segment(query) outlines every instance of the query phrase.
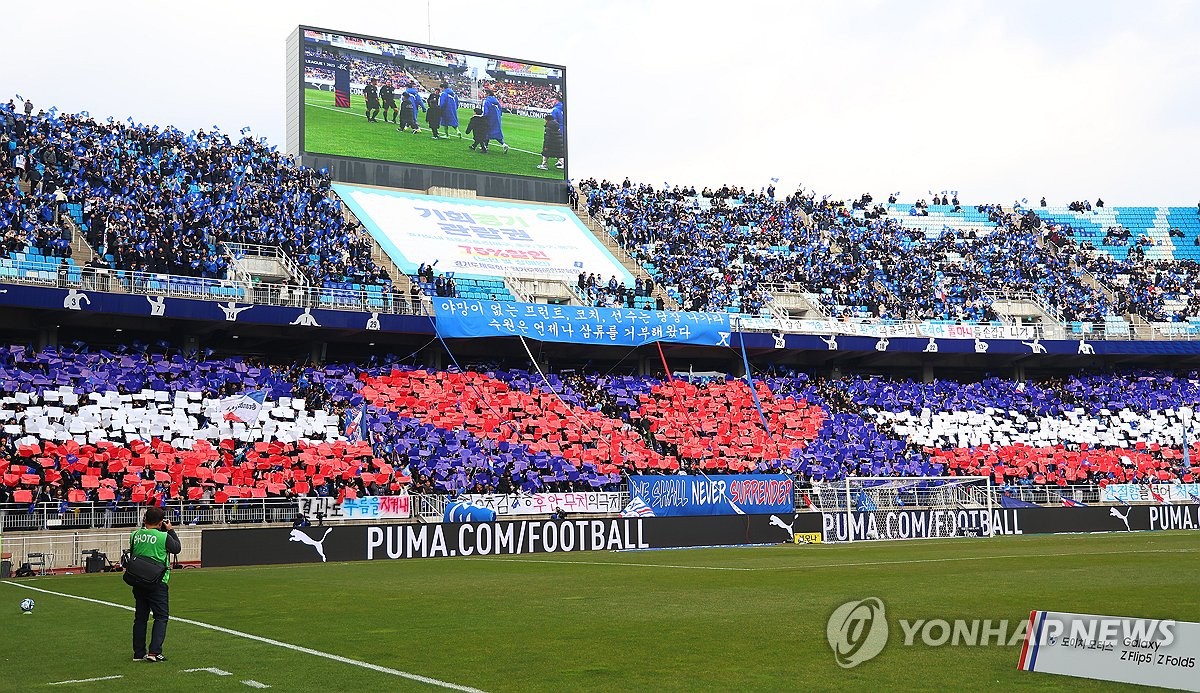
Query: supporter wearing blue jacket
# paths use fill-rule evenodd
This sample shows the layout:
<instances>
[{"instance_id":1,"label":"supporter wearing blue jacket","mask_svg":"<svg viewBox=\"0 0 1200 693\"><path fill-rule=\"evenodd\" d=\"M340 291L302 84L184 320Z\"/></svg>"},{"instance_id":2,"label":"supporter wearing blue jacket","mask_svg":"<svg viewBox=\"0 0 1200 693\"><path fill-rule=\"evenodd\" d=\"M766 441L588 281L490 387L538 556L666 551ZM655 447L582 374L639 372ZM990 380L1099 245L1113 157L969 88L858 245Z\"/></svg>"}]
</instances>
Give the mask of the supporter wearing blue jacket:
<instances>
[{"instance_id":1,"label":"supporter wearing blue jacket","mask_svg":"<svg viewBox=\"0 0 1200 693\"><path fill-rule=\"evenodd\" d=\"M441 111L441 117L440 121L441 125L445 130L445 136L448 137L450 128L454 129L459 138L463 136L459 129L459 123L458 116L459 102L456 95L451 86L447 83L443 82L441 86L441 93L439 104Z\"/></svg>"},{"instance_id":2,"label":"supporter wearing blue jacket","mask_svg":"<svg viewBox=\"0 0 1200 693\"><path fill-rule=\"evenodd\" d=\"M502 112L500 103L491 89L485 90L486 97L483 102L483 117L488 128L487 136L489 142L494 139L502 145L504 153L508 153L509 147L505 142L502 127Z\"/></svg>"},{"instance_id":3,"label":"supporter wearing blue jacket","mask_svg":"<svg viewBox=\"0 0 1200 693\"><path fill-rule=\"evenodd\" d=\"M565 104L557 98L550 112L550 114L558 124L558 127L564 138L566 133L565 122Z\"/></svg>"}]
</instances>

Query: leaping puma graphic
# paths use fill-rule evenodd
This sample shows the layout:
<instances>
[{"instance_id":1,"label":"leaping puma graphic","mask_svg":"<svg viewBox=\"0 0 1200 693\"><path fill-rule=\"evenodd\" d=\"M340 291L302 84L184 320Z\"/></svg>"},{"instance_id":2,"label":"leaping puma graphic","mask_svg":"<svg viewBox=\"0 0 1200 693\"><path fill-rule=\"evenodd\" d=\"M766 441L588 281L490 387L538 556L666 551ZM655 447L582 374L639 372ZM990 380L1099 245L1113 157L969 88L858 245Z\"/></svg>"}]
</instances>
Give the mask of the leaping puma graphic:
<instances>
[{"instance_id":1,"label":"leaping puma graphic","mask_svg":"<svg viewBox=\"0 0 1200 693\"><path fill-rule=\"evenodd\" d=\"M314 547L323 562L327 561L323 548L323 543L325 539L332 530L332 528L327 528L322 538L318 541L310 537L299 529L291 529L289 541L303 543Z\"/></svg>"}]
</instances>

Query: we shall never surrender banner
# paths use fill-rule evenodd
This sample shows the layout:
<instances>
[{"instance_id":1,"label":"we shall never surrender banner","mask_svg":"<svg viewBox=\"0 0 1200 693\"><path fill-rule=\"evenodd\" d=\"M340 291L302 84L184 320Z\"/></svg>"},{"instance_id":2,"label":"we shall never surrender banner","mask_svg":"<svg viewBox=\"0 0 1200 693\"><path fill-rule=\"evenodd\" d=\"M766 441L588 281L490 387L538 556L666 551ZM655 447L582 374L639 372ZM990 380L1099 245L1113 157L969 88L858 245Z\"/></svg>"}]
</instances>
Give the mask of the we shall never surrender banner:
<instances>
[{"instance_id":1,"label":"we shall never surrender banner","mask_svg":"<svg viewBox=\"0 0 1200 693\"><path fill-rule=\"evenodd\" d=\"M520 336L543 341L624 346L637 346L658 341L715 346L729 346L730 327L729 314L567 306L450 298L434 298L433 302L436 327L440 336L457 338L470 337Z\"/></svg>"},{"instance_id":2,"label":"we shall never surrender banner","mask_svg":"<svg viewBox=\"0 0 1200 693\"><path fill-rule=\"evenodd\" d=\"M686 475L654 476L628 476L630 502L639 501L652 511L653 516L683 516L787 513L793 512L793 479L787 475L773 474L719 475L710 477Z\"/></svg>"}]
</instances>

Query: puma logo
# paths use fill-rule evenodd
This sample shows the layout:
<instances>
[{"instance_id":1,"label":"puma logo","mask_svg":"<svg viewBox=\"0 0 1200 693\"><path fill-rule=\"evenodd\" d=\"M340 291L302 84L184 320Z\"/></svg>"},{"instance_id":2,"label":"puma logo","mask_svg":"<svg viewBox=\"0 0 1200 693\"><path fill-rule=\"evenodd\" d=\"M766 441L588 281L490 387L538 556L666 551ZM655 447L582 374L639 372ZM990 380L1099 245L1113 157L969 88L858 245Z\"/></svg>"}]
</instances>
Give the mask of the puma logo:
<instances>
[{"instance_id":1,"label":"puma logo","mask_svg":"<svg viewBox=\"0 0 1200 693\"><path fill-rule=\"evenodd\" d=\"M1121 514L1114 506L1110 510L1110 516L1121 519L1126 527L1127 531L1131 531L1128 520L1129 511L1127 510L1125 514Z\"/></svg>"},{"instance_id":2,"label":"puma logo","mask_svg":"<svg viewBox=\"0 0 1200 693\"><path fill-rule=\"evenodd\" d=\"M327 528L320 541L316 540L310 537L299 529L291 529L289 541L303 543L314 547L323 562L327 561L323 548L323 543L325 539L332 530L332 528Z\"/></svg>"},{"instance_id":3,"label":"puma logo","mask_svg":"<svg viewBox=\"0 0 1200 693\"><path fill-rule=\"evenodd\" d=\"M769 519L769 525L776 526L782 529L786 532L789 540L793 538L794 532L793 528L795 520L791 523L785 523L781 518L776 515L771 515Z\"/></svg>"}]
</instances>

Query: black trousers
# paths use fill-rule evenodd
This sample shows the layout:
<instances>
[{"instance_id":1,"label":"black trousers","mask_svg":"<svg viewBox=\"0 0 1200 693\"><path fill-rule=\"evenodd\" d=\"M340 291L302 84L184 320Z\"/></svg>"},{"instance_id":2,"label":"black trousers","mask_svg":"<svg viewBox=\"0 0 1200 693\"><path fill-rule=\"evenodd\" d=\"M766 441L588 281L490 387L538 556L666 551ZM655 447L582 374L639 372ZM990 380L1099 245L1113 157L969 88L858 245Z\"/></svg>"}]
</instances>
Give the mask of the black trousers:
<instances>
[{"instance_id":1,"label":"black trousers","mask_svg":"<svg viewBox=\"0 0 1200 693\"><path fill-rule=\"evenodd\" d=\"M134 657L139 658L144 657L147 653L162 654L162 649L165 638L169 616L169 597L167 584L162 583L149 590L134 588L133 593L135 600L135 615L133 627L133 645ZM154 619L149 650L146 646L147 621L152 611Z\"/></svg>"}]
</instances>

